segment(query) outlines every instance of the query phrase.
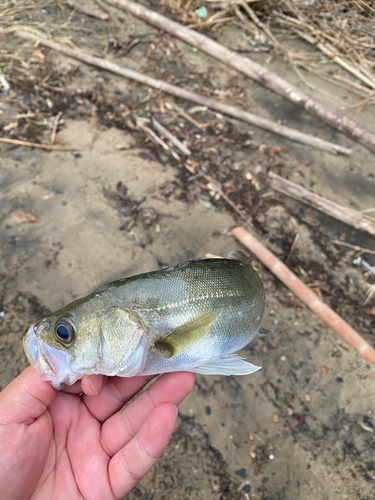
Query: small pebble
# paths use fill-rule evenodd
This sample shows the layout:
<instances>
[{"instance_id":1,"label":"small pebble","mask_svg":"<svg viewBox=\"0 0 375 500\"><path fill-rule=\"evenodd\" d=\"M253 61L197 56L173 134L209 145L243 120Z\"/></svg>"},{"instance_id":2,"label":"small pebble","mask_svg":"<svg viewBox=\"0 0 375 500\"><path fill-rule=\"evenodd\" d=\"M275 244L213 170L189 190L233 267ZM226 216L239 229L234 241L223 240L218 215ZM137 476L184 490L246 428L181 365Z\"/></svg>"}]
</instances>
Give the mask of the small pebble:
<instances>
[{"instance_id":1,"label":"small pebble","mask_svg":"<svg viewBox=\"0 0 375 500\"><path fill-rule=\"evenodd\" d=\"M329 373L329 368L327 366L323 365L322 367L321 365L321 369L320 367L322 373L327 374Z\"/></svg>"},{"instance_id":2,"label":"small pebble","mask_svg":"<svg viewBox=\"0 0 375 500\"><path fill-rule=\"evenodd\" d=\"M289 416L293 415L294 411L292 407L288 407L286 411L287 411L288 416Z\"/></svg>"},{"instance_id":3,"label":"small pebble","mask_svg":"<svg viewBox=\"0 0 375 500\"><path fill-rule=\"evenodd\" d=\"M269 454L269 459L272 460L274 459L274 455L272 453L270 456Z\"/></svg>"},{"instance_id":4,"label":"small pebble","mask_svg":"<svg viewBox=\"0 0 375 500\"><path fill-rule=\"evenodd\" d=\"M285 356L281 356L280 359L282 361L286 361L286 357Z\"/></svg>"},{"instance_id":5,"label":"small pebble","mask_svg":"<svg viewBox=\"0 0 375 500\"><path fill-rule=\"evenodd\" d=\"M272 415L272 418L273 422L277 423L279 420L279 415L275 413Z\"/></svg>"},{"instance_id":6,"label":"small pebble","mask_svg":"<svg viewBox=\"0 0 375 500\"><path fill-rule=\"evenodd\" d=\"M245 468L241 468L241 469L235 471L235 474L243 479L246 479L247 477L246 469Z\"/></svg>"},{"instance_id":7,"label":"small pebble","mask_svg":"<svg viewBox=\"0 0 375 500\"><path fill-rule=\"evenodd\" d=\"M254 458L252 459L256 458L256 453L252 451L249 453L249 454L251 458Z\"/></svg>"},{"instance_id":8,"label":"small pebble","mask_svg":"<svg viewBox=\"0 0 375 500\"><path fill-rule=\"evenodd\" d=\"M310 402L311 400L311 396L309 394L305 394L304 398L306 402Z\"/></svg>"},{"instance_id":9,"label":"small pebble","mask_svg":"<svg viewBox=\"0 0 375 500\"><path fill-rule=\"evenodd\" d=\"M336 382L341 383L343 382L343 378L341 377L337 377L336 380Z\"/></svg>"},{"instance_id":10,"label":"small pebble","mask_svg":"<svg viewBox=\"0 0 375 500\"><path fill-rule=\"evenodd\" d=\"M231 436L230 434L229 439L232 440L233 438L232 434Z\"/></svg>"}]
</instances>

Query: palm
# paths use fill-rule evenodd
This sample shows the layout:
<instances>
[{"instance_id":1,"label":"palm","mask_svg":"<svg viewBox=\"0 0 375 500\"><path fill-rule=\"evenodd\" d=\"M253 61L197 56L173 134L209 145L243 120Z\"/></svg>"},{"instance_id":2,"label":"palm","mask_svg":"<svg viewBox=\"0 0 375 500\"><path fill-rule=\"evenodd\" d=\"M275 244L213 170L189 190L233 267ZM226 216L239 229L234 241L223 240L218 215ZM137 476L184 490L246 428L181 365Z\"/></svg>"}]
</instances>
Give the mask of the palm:
<instances>
[{"instance_id":1,"label":"palm","mask_svg":"<svg viewBox=\"0 0 375 500\"><path fill-rule=\"evenodd\" d=\"M15 488L6 491L11 494L10 498L30 498L34 500L55 500L66 499L69 491L69 499L101 500L120 499L140 480L156 461L169 441L174 426L175 410L170 403L179 404L192 387L194 376L188 373L165 374L127 406L122 408L150 379L145 377L126 379L114 378L109 380L100 395L93 397L58 392L50 405L35 420L31 419L18 430L14 421L9 427L7 440L13 433L12 447L17 454L18 463L13 475L19 474L18 481L23 483L18 486L15 478ZM10 477L8 472L8 485Z\"/></svg>"}]
</instances>

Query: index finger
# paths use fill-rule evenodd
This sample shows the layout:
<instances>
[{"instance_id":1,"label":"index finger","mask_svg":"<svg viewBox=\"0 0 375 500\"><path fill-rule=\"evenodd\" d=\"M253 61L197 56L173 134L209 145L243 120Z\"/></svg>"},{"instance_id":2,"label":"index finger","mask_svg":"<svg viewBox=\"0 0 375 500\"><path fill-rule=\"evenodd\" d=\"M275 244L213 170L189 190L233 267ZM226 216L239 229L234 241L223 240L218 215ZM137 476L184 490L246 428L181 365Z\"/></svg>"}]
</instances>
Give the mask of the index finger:
<instances>
[{"instance_id":1,"label":"index finger","mask_svg":"<svg viewBox=\"0 0 375 500\"><path fill-rule=\"evenodd\" d=\"M109 377L104 387L99 395L95 396L82 395L82 399L91 414L101 422L103 422L117 411L144 387L144 386L156 376L137 376L129 378L119 377Z\"/></svg>"}]
</instances>

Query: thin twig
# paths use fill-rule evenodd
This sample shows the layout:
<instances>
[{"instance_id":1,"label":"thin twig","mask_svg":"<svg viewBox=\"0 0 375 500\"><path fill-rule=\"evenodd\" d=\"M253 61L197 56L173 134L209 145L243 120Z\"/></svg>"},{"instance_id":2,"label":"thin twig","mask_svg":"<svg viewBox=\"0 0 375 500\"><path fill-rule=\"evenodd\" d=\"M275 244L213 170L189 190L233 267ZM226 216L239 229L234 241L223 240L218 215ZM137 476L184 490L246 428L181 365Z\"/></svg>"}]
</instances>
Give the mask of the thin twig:
<instances>
[{"instance_id":1,"label":"thin twig","mask_svg":"<svg viewBox=\"0 0 375 500\"><path fill-rule=\"evenodd\" d=\"M296 233L289 251L285 262L288 263L293 252L296 246L297 242L299 238L299 233Z\"/></svg>"},{"instance_id":2,"label":"thin twig","mask_svg":"<svg viewBox=\"0 0 375 500\"><path fill-rule=\"evenodd\" d=\"M357 245L353 245L346 242L344 242L337 240L332 240L331 242L336 245L342 246L353 249L354 250L357 252L371 254L375 255L375 251L364 248Z\"/></svg>"},{"instance_id":3,"label":"thin twig","mask_svg":"<svg viewBox=\"0 0 375 500\"><path fill-rule=\"evenodd\" d=\"M292 291L296 294L296 296L321 318L352 347L356 349L366 359L371 363L375 365L375 350L364 340L360 334L356 331L325 303L319 299L317 295L302 282L298 277L251 234L241 227L237 227L231 233L247 248L258 257L261 262L270 269L270 271Z\"/></svg>"},{"instance_id":4,"label":"thin twig","mask_svg":"<svg viewBox=\"0 0 375 500\"><path fill-rule=\"evenodd\" d=\"M153 117L152 119L152 123L154 126L159 132L162 135L167 139L170 140L173 145L180 150L183 155L189 156L191 155L191 151L176 137Z\"/></svg>"},{"instance_id":5,"label":"thin twig","mask_svg":"<svg viewBox=\"0 0 375 500\"><path fill-rule=\"evenodd\" d=\"M243 121L277 134L291 140L333 153L351 154L352 150L303 133L291 128L280 125L272 121L229 105L223 103L203 96L145 75L103 59L83 53L83 52L71 49L46 39L41 39L29 33L21 32L16 32L16 36L29 40L35 43L39 43L66 55L89 64L141 83L170 94L174 95L179 98L185 99L210 108Z\"/></svg>"},{"instance_id":6,"label":"thin twig","mask_svg":"<svg viewBox=\"0 0 375 500\"><path fill-rule=\"evenodd\" d=\"M0 138L0 143L7 143L20 146L23 146L36 148L49 150L62 151L70 152L77 151L81 151L81 149L77 148L66 148L61 146L53 145L47 145L43 144L24 141L12 139L4 138Z\"/></svg>"},{"instance_id":7,"label":"thin twig","mask_svg":"<svg viewBox=\"0 0 375 500\"><path fill-rule=\"evenodd\" d=\"M135 120L137 124L149 137L152 141L153 142L162 146L166 151L170 152L173 157L178 161L179 161L180 163L181 159L178 154L174 151L151 129L145 124L146 120L144 118L140 117L135 117Z\"/></svg>"},{"instance_id":8,"label":"thin twig","mask_svg":"<svg viewBox=\"0 0 375 500\"><path fill-rule=\"evenodd\" d=\"M191 123L196 127L200 129L201 128L203 128L203 125L198 122L192 117L174 102L170 104L172 104L172 108L180 115L185 118L185 119ZM207 107L205 106L204 107L207 111Z\"/></svg>"},{"instance_id":9,"label":"thin twig","mask_svg":"<svg viewBox=\"0 0 375 500\"><path fill-rule=\"evenodd\" d=\"M51 145L54 144L56 136L57 129L59 121L63 113L64 112L60 111L55 118L53 126L53 128L51 136Z\"/></svg>"},{"instance_id":10,"label":"thin twig","mask_svg":"<svg viewBox=\"0 0 375 500\"><path fill-rule=\"evenodd\" d=\"M178 23L173 21L162 15L130 0L106 0L107 3L129 12L141 19L177 37L185 42L198 48L261 84L286 98L299 107L310 113L319 117L324 121L353 139L375 152L375 134L361 126L356 122L342 115L337 111L314 99L294 85L285 80L275 73L270 71L263 66L227 48L206 36L185 27Z\"/></svg>"}]
</instances>

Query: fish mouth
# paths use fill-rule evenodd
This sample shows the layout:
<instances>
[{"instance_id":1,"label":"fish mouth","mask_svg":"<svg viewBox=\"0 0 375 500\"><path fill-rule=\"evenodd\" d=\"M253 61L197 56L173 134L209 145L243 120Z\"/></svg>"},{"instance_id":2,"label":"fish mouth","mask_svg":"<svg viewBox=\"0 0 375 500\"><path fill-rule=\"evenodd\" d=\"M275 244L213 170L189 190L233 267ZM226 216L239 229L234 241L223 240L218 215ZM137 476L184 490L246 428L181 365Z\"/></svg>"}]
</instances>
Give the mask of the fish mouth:
<instances>
[{"instance_id":1,"label":"fish mouth","mask_svg":"<svg viewBox=\"0 0 375 500\"><path fill-rule=\"evenodd\" d=\"M35 335L36 325L31 325L26 331L23 338L23 346L27 359L43 380L51 382L56 389L61 389L66 383L71 384L71 379L73 375L69 367L69 357L67 353L58 349L51 347Z\"/></svg>"}]
</instances>

